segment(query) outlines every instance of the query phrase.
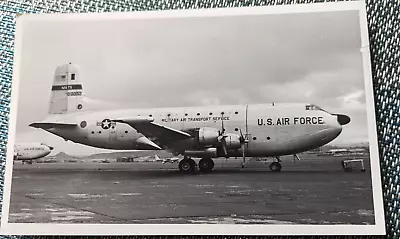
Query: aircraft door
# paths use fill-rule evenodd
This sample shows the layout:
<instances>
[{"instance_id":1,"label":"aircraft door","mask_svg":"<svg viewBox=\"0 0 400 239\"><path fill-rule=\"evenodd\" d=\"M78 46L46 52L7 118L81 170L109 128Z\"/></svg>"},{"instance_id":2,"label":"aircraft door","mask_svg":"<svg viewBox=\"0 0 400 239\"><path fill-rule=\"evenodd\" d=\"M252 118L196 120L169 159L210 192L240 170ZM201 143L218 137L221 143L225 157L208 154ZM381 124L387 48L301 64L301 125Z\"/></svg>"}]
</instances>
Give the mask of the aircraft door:
<instances>
[{"instance_id":1,"label":"aircraft door","mask_svg":"<svg viewBox=\"0 0 400 239\"><path fill-rule=\"evenodd\" d=\"M246 117L245 124L248 128L249 135L247 136L248 142L248 150L257 155L265 155L265 152L272 150L275 146L276 138L276 128L275 130L276 113L273 107L262 105L251 105L246 110Z\"/></svg>"}]
</instances>

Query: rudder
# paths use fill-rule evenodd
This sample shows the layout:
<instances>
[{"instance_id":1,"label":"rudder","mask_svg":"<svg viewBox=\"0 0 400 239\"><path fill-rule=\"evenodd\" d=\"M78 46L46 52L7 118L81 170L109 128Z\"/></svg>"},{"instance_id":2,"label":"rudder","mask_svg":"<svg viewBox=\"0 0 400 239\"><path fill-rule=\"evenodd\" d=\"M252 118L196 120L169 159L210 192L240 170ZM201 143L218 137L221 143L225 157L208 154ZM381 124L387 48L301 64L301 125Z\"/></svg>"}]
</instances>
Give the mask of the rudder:
<instances>
[{"instance_id":1,"label":"rudder","mask_svg":"<svg viewBox=\"0 0 400 239\"><path fill-rule=\"evenodd\" d=\"M83 110L83 99L84 95L79 68L77 65L70 63L66 64L60 65L56 68L54 75L49 111L49 114L63 114L72 113Z\"/></svg>"}]
</instances>

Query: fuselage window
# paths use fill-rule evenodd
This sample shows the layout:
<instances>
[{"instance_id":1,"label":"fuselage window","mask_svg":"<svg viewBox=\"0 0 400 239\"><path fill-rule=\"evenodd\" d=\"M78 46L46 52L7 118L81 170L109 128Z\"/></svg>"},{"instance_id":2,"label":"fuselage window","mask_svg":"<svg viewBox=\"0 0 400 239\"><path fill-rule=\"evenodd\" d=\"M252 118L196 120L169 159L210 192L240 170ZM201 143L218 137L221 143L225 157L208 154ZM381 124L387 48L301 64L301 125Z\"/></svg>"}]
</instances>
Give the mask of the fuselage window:
<instances>
[{"instance_id":1,"label":"fuselage window","mask_svg":"<svg viewBox=\"0 0 400 239\"><path fill-rule=\"evenodd\" d=\"M236 110L235 114L239 114L238 113Z\"/></svg>"},{"instance_id":2,"label":"fuselage window","mask_svg":"<svg viewBox=\"0 0 400 239\"><path fill-rule=\"evenodd\" d=\"M99 131L99 134L101 134L101 131Z\"/></svg>"},{"instance_id":3,"label":"fuselage window","mask_svg":"<svg viewBox=\"0 0 400 239\"><path fill-rule=\"evenodd\" d=\"M71 74L71 80L75 80L75 74L73 74L75 73Z\"/></svg>"},{"instance_id":4,"label":"fuselage window","mask_svg":"<svg viewBox=\"0 0 400 239\"><path fill-rule=\"evenodd\" d=\"M253 137L253 140L257 140L257 137Z\"/></svg>"},{"instance_id":5,"label":"fuselage window","mask_svg":"<svg viewBox=\"0 0 400 239\"><path fill-rule=\"evenodd\" d=\"M267 136L267 140L270 140L272 138L268 137Z\"/></svg>"},{"instance_id":6,"label":"fuselage window","mask_svg":"<svg viewBox=\"0 0 400 239\"><path fill-rule=\"evenodd\" d=\"M152 116L150 113L149 117L153 117Z\"/></svg>"},{"instance_id":7,"label":"fuselage window","mask_svg":"<svg viewBox=\"0 0 400 239\"><path fill-rule=\"evenodd\" d=\"M186 114L185 112L185 116L188 116L187 112Z\"/></svg>"},{"instance_id":8,"label":"fuselage window","mask_svg":"<svg viewBox=\"0 0 400 239\"><path fill-rule=\"evenodd\" d=\"M209 115L212 115L214 113L210 112Z\"/></svg>"},{"instance_id":9,"label":"fuselage window","mask_svg":"<svg viewBox=\"0 0 400 239\"><path fill-rule=\"evenodd\" d=\"M125 131L126 135L128 132L129 131Z\"/></svg>"},{"instance_id":10,"label":"fuselage window","mask_svg":"<svg viewBox=\"0 0 400 239\"><path fill-rule=\"evenodd\" d=\"M166 116L170 117L172 115L169 114Z\"/></svg>"},{"instance_id":11,"label":"fuselage window","mask_svg":"<svg viewBox=\"0 0 400 239\"><path fill-rule=\"evenodd\" d=\"M197 113L197 116L201 115L199 114L201 113Z\"/></svg>"},{"instance_id":12,"label":"fuselage window","mask_svg":"<svg viewBox=\"0 0 400 239\"><path fill-rule=\"evenodd\" d=\"M82 121L80 124L81 128L85 128L87 126L87 122L86 121Z\"/></svg>"}]
</instances>

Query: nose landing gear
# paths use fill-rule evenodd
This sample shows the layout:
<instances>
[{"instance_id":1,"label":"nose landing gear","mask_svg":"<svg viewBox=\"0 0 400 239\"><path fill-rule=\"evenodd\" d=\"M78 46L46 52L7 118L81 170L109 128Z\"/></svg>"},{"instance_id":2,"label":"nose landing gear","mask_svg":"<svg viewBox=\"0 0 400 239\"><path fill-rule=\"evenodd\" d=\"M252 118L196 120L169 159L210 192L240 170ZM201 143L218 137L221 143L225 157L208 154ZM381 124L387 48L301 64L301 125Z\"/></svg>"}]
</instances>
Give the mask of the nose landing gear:
<instances>
[{"instance_id":1,"label":"nose landing gear","mask_svg":"<svg viewBox=\"0 0 400 239\"><path fill-rule=\"evenodd\" d=\"M281 161L279 157L276 157L277 161L276 162L272 162L269 166L270 170L273 172L280 172L282 168Z\"/></svg>"},{"instance_id":2,"label":"nose landing gear","mask_svg":"<svg viewBox=\"0 0 400 239\"><path fill-rule=\"evenodd\" d=\"M270 164L269 167L272 172L280 172L282 168L281 164L278 162L274 162Z\"/></svg>"}]
</instances>

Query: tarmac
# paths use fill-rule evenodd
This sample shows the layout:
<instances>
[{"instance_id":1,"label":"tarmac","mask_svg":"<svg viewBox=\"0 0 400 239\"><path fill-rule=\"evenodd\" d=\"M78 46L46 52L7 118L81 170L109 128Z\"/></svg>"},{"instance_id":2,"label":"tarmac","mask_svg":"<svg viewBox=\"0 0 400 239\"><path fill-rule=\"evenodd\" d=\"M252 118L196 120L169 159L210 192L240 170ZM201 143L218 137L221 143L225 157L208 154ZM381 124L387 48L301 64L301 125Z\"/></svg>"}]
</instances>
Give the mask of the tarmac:
<instances>
[{"instance_id":1,"label":"tarmac","mask_svg":"<svg viewBox=\"0 0 400 239\"><path fill-rule=\"evenodd\" d=\"M117 163L33 163L32 165L15 163L13 173L9 218L9 223L96 223L119 224L142 223L194 223L285 224L374 224L373 202L369 159L365 161L366 173L356 169L351 172L344 172L340 163L343 158L328 156L315 156L299 161L283 160L281 173L270 172L268 165L260 162L254 162L241 169L240 159L216 159L214 172L208 174L198 173L186 175L179 172L177 163L169 163L165 164L153 162Z\"/></svg>"}]
</instances>

